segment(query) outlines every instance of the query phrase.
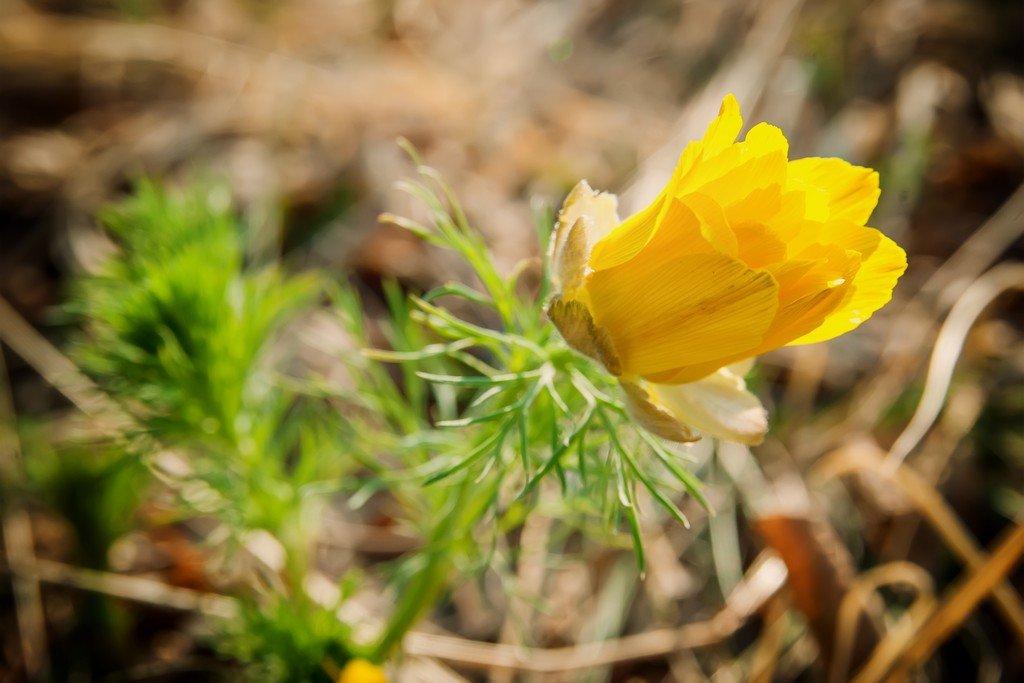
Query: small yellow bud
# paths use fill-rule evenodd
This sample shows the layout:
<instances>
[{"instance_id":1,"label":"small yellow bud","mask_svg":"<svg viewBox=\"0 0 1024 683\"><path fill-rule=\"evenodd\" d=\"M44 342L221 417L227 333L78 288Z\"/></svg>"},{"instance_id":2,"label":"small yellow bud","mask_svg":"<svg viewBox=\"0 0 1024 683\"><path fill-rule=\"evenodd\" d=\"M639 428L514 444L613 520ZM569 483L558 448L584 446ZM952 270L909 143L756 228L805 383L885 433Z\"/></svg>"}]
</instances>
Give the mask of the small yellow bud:
<instances>
[{"instance_id":1,"label":"small yellow bud","mask_svg":"<svg viewBox=\"0 0 1024 683\"><path fill-rule=\"evenodd\" d=\"M387 679L382 668L364 659L356 658L349 661L342 671L338 679L338 683L387 683Z\"/></svg>"}]
</instances>

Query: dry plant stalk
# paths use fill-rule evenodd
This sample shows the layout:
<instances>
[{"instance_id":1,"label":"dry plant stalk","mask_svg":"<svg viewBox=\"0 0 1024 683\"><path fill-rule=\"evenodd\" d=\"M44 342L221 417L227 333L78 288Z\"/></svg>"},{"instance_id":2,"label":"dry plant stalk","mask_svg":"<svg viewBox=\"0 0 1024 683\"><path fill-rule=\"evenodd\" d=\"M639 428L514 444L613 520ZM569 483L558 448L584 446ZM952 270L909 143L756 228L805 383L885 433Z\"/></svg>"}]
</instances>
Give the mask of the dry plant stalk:
<instances>
[{"instance_id":1,"label":"dry plant stalk","mask_svg":"<svg viewBox=\"0 0 1024 683\"><path fill-rule=\"evenodd\" d=\"M935 488L923 480L907 465L893 470L883 458L884 452L872 441L862 441L825 455L807 477L812 486L820 485L829 479L843 476L861 470L871 471L896 485L913 504L951 551L973 570L979 569L986 561L986 557L963 523ZM992 592L993 599L1020 643L1024 646L1024 605L1020 596L1008 582L1002 581Z\"/></svg>"},{"instance_id":2,"label":"dry plant stalk","mask_svg":"<svg viewBox=\"0 0 1024 683\"><path fill-rule=\"evenodd\" d=\"M754 521L754 527L769 546L783 558L788 570L788 585L795 604L807 619L818 643L827 670L831 668L834 654L840 644L836 642L842 599L851 589L856 575L852 558L834 530L827 521L810 515L776 514L763 514ZM876 626L864 611L858 611L855 626L849 629L849 641L841 645L849 650L852 661L864 661L880 641L880 634Z\"/></svg>"},{"instance_id":3,"label":"dry plant stalk","mask_svg":"<svg viewBox=\"0 0 1024 683\"><path fill-rule=\"evenodd\" d=\"M29 679L47 680L49 676L49 663L47 653L46 621L38 579L29 572L15 571L13 583L16 615L25 672ZM29 515L16 500L4 500L0 502L4 555L11 568L21 569L35 562L33 531ZM11 488L20 478L20 447L15 429L13 404L6 379L7 369L2 347L0 347L0 437L0 478L5 488Z\"/></svg>"}]
</instances>

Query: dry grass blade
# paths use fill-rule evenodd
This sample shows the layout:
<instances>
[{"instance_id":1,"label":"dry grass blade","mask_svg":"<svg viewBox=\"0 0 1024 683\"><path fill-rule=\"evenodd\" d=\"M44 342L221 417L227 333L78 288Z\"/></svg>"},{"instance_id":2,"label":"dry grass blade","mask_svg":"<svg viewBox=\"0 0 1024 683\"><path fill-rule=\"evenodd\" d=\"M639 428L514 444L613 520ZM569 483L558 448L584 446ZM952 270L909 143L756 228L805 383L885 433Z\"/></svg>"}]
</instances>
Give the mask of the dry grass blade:
<instances>
[{"instance_id":1,"label":"dry grass blade","mask_svg":"<svg viewBox=\"0 0 1024 683\"><path fill-rule=\"evenodd\" d=\"M231 597L172 586L155 580L81 568L46 560L36 559L18 566L10 565L5 569L19 576L30 577L42 582L65 586L174 610L196 612L215 617L230 618L238 614L236 601Z\"/></svg>"},{"instance_id":2,"label":"dry grass blade","mask_svg":"<svg viewBox=\"0 0 1024 683\"><path fill-rule=\"evenodd\" d=\"M126 428L134 422L123 410L104 393L72 362L25 321L7 301L0 297L0 339L84 413L93 417L101 416L111 421L110 428L116 431Z\"/></svg>"},{"instance_id":3,"label":"dry grass blade","mask_svg":"<svg viewBox=\"0 0 1024 683\"><path fill-rule=\"evenodd\" d=\"M889 631L874 652L873 658L885 657L887 653L900 652L913 634L934 607L934 586L930 575L919 566L909 562L894 562L867 570L858 579L842 601L836 637L837 648L829 675L829 680L838 683L849 679L851 666L855 661L852 656L853 631L860 614L872 607L871 601L880 587L890 585L903 585L914 589L916 597L894 628Z\"/></svg>"},{"instance_id":4,"label":"dry grass blade","mask_svg":"<svg viewBox=\"0 0 1024 683\"><path fill-rule=\"evenodd\" d=\"M763 555L755 563L744 579L730 595L725 607L710 619L671 629L661 629L617 639L568 647L543 650L472 641L446 636L416 632L409 634L404 642L406 654L433 657L469 667L488 669L504 669L540 673L564 672L611 666L618 663L661 657L680 650L705 647L719 643L729 637L781 589L786 577L786 569L780 559Z\"/></svg>"},{"instance_id":5,"label":"dry grass blade","mask_svg":"<svg viewBox=\"0 0 1024 683\"><path fill-rule=\"evenodd\" d=\"M945 402L955 367L971 327L987 306L1002 293L1011 289L1024 289L1024 264L1010 263L997 266L971 284L958 299L940 330L930 362L924 390L917 408L910 422L891 447L887 460L893 466L898 465L920 442L937 419Z\"/></svg>"},{"instance_id":6,"label":"dry grass blade","mask_svg":"<svg viewBox=\"0 0 1024 683\"><path fill-rule=\"evenodd\" d=\"M843 476L861 470L869 470L896 484L919 511L951 551L973 570L979 569L986 561L984 554L963 523L937 491L906 465L894 470L883 460L881 449L871 442L861 442L852 446L835 451L823 457L808 477L812 485L819 485L829 479ZM1021 644L1024 645L1024 606L1019 595L1009 583L1004 581L994 588L992 594L997 606Z\"/></svg>"},{"instance_id":7,"label":"dry grass blade","mask_svg":"<svg viewBox=\"0 0 1024 683\"><path fill-rule=\"evenodd\" d=\"M901 659L900 667L910 668L923 663L934 651L963 621L977 606L979 602L1000 585L1010 571L1020 560L1024 552L1024 524L1016 524L1004 537L983 565L973 570L969 576L950 591L931 617L921 628Z\"/></svg>"},{"instance_id":8,"label":"dry grass blade","mask_svg":"<svg viewBox=\"0 0 1024 683\"><path fill-rule=\"evenodd\" d=\"M14 594L17 622L25 671L28 678L34 680L49 680L49 670L47 651L46 622L38 581L30 575L16 574L12 581ZM14 424L14 411L7 381L7 373L2 348L0 348L0 428L0 477L4 488L13 488L13 484L20 479L20 448ZM15 568L31 564L35 560L33 535L30 517L26 511L20 508L17 501L5 500L3 504L2 532L4 553L8 563Z\"/></svg>"},{"instance_id":9,"label":"dry grass blade","mask_svg":"<svg viewBox=\"0 0 1024 683\"><path fill-rule=\"evenodd\" d=\"M412 658L401 667L401 680L411 683L468 683L468 679L464 678L442 664L426 657Z\"/></svg>"},{"instance_id":10,"label":"dry grass blade","mask_svg":"<svg viewBox=\"0 0 1024 683\"><path fill-rule=\"evenodd\" d=\"M1024 524L1016 524L1004 537L985 563L973 569L968 575L949 591L938 606L924 617L918 619L918 627L902 647L881 648L855 679L855 683L871 683L884 680L907 680L910 671L924 663L941 643L962 623L985 597L999 586L1024 553Z\"/></svg>"},{"instance_id":11,"label":"dry grass blade","mask_svg":"<svg viewBox=\"0 0 1024 683\"><path fill-rule=\"evenodd\" d=\"M995 261L1024 231L1024 185L1021 185L1013 194L941 267L936 270L922 288L920 293L937 297L939 306L945 308L962 296L973 280Z\"/></svg>"},{"instance_id":12,"label":"dry grass blade","mask_svg":"<svg viewBox=\"0 0 1024 683\"><path fill-rule=\"evenodd\" d=\"M753 683L768 683L773 680L785 639L788 620L786 603L782 598L776 598L767 605L764 619L765 627L762 635L759 639L750 664L749 680Z\"/></svg>"}]
</instances>

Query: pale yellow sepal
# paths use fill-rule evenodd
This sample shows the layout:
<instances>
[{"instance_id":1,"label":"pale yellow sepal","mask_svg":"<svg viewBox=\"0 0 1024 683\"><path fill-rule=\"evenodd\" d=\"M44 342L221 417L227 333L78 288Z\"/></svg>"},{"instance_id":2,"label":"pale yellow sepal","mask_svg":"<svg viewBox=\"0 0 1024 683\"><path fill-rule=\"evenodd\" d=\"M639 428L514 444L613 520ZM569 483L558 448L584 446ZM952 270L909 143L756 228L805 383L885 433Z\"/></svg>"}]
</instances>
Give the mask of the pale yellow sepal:
<instances>
[{"instance_id":1,"label":"pale yellow sepal","mask_svg":"<svg viewBox=\"0 0 1024 683\"><path fill-rule=\"evenodd\" d=\"M671 385L648 385L648 392L651 399L673 415L681 422L709 436L750 445L762 443L768 428L767 413L758 398L747 390L743 378L728 368L722 368L702 380L685 384Z\"/></svg>"},{"instance_id":2,"label":"pale yellow sepal","mask_svg":"<svg viewBox=\"0 0 1024 683\"><path fill-rule=\"evenodd\" d=\"M349 661L342 671L338 679L337 683L387 683L387 678L382 668L364 659L356 658Z\"/></svg>"}]
</instances>

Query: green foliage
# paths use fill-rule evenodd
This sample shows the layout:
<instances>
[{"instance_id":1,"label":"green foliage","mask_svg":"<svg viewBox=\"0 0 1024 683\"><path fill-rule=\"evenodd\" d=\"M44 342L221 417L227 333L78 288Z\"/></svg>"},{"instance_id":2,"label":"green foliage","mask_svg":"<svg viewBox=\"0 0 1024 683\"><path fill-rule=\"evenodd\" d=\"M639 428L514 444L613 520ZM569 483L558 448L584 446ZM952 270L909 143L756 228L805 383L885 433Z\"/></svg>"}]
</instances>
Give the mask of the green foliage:
<instances>
[{"instance_id":1,"label":"green foliage","mask_svg":"<svg viewBox=\"0 0 1024 683\"><path fill-rule=\"evenodd\" d=\"M77 561L90 568L106 569L109 547L122 535L136 526L134 514L146 493L148 473L136 454L115 443L77 443L61 446L49 442L41 431L22 425L21 442L25 452L26 487L34 496L69 522L75 532Z\"/></svg>"},{"instance_id":2,"label":"green foliage","mask_svg":"<svg viewBox=\"0 0 1024 683\"><path fill-rule=\"evenodd\" d=\"M95 570L108 570L109 550L118 538L138 527L137 510L150 489L150 477L138 455L118 442L106 440L86 442L56 443L45 426L23 422L19 427L19 439L23 453L24 477L15 490L2 490L0 499L8 501L17 496L23 496L57 514L69 525L73 541L69 545L69 561ZM122 602L101 595L85 594L76 601L74 610L52 636L50 661L55 680L66 680L71 674L100 676L124 666L124 654L135 623L133 612Z\"/></svg>"},{"instance_id":3,"label":"green foliage","mask_svg":"<svg viewBox=\"0 0 1024 683\"><path fill-rule=\"evenodd\" d=\"M275 263L258 262L221 189L194 186L176 194L144 181L130 199L102 214L104 223L119 240L120 250L98 274L81 278L70 308L81 317L87 334L74 349L84 368L136 418L140 429L127 440L179 496L180 515L217 519L225 537L238 548L253 529L271 533L287 554L281 578L242 598L242 617L218 633L217 648L252 665L248 672L258 680L316 680L359 649L333 611L317 606L304 595L315 519L327 493L347 491L352 509L383 491L396 502L395 513L422 538L422 548L395 565L392 581L398 604L368 657L382 661L423 613L439 601L456 571L467 573L509 564L498 540L540 505L569 532L581 528L610 540L630 539L643 570L640 510L647 498L685 524L678 500L687 492L703 503L697 478L683 465L684 452L635 427L617 393L616 381L594 362L569 350L544 316L546 265L520 267L510 278L500 273L480 233L472 229L449 187L430 169L420 167L422 181L402 185L430 209L430 225L395 217L389 218L439 248L453 251L472 269L476 283L451 282L421 295L406 295L395 283L385 283L386 319L371 322L352 287L326 286L340 323L359 351L345 356L351 382L339 388L325 378L287 377L279 340L290 323L316 305L324 280L286 275ZM526 273L542 284L539 292L528 291ZM382 332L388 349L371 348Z\"/></svg>"},{"instance_id":4,"label":"green foliage","mask_svg":"<svg viewBox=\"0 0 1024 683\"><path fill-rule=\"evenodd\" d=\"M393 301L392 318L403 328L418 327L417 339L433 339L433 343L386 351L368 351L369 358L400 364L406 376L428 383L439 399L431 407L431 443L449 437L448 449L430 449L417 471L428 485L461 475L480 483L492 476L518 487L517 498L529 498L545 478L554 477L564 495L580 503L597 501L608 518L635 518L635 490L643 487L667 510L686 522L670 498L680 489L702 500L697 480L680 465L680 454L633 424L616 393L616 381L594 362L568 349L544 316L545 292L523 295L518 279L527 268L521 268L510 278L501 278L481 235L472 229L450 189L431 168L419 167L425 183L404 183L402 188L425 203L432 215L432 226L393 217L388 218L438 246L456 251L472 268L484 291L473 290L460 283L449 283L423 295L410 297L408 307ZM497 330L470 322L437 303L443 297L482 309L476 318L500 320ZM432 371L440 358L446 359L449 371ZM411 336L407 330L398 341L407 342ZM424 394L428 388L419 385L416 393ZM539 280L547 283L546 271Z\"/></svg>"},{"instance_id":5,"label":"green foliage","mask_svg":"<svg viewBox=\"0 0 1024 683\"><path fill-rule=\"evenodd\" d=\"M434 593L451 565L468 570L493 564L497 535L517 525L532 507L552 504L544 489L560 491L553 515L567 524L627 533L632 540L641 570L644 564L639 511L644 494L683 523L687 521L676 502L683 491L704 502L697 478L683 466L683 452L636 427L618 397L615 380L594 362L570 350L544 316L545 291L523 294L524 265L510 277L501 276L480 233L472 229L451 190L432 168L420 167L421 182L405 182L400 187L427 205L430 225L394 216L383 217L438 247L453 251L473 269L479 290L454 281L419 296L401 297L393 286L388 289L390 350L366 350L363 361L355 364L357 389L352 398L383 423L381 432L393 431L397 436L379 449L389 459L367 464L393 492L407 487L412 506L420 505L424 514L411 517L428 544L398 578L402 600L377 650L383 656L417 615L417 600L406 596ZM338 306L359 344L370 345L356 299L340 296ZM476 309L473 320L492 320L495 326L484 326L453 312ZM378 363L392 363L400 370L398 384Z\"/></svg>"},{"instance_id":6,"label":"green foliage","mask_svg":"<svg viewBox=\"0 0 1024 683\"><path fill-rule=\"evenodd\" d=\"M225 624L218 634L220 651L243 662L254 662L244 671L243 680L258 682L269 681L305 681L311 683L330 683L337 678L330 673L344 666L351 656L349 651L340 644L351 642L351 632L347 625L339 620L335 610L327 609L300 597L293 599L278 596L258 606L246 603L236 620Z\"/></svg>"},{"instance_id":7,"label":"green foliage","mask_svg":"<svg viewBox=\"0 0 1024 683\"><path fill-rule=\"evenodd\" d=\"M282 334L297 317L313 308L320 289L317 277L286 275L275 263L254 262L244 229L236 222L223 188L205 189L197 184L175 194L151 182L140 182L133 197L103 213L102 221L118 239L120 250L99 273L79 280L69 309L81 317L86 334L73 349L82 366L138 421L138 432L127 439L177 495L179 513L182 518L205 516L220 523L219 535L237 549L253 529L269 532L286 550L285 567L279 588L262 587L259 595L243 596L243 617L236 628L215 644L254 664L257 680L309 680L326 656L344 661L350 648L347 631L335 618L303 597L314 519L327 493L356 465L338 445L344 426L338 413L321 400L298 393L280 378L287 358L277 352Z\"/></svg>"},{"instance_id":8,"label":"green foliage","mask_svg":"<svg viewBox=\"0 0 1024 683\"><path fill-rule=\"evenodd\" d=\"M246 264L243 235L221 190L205 191L195 187L177 197L143 181L131 199L104 212L102 220L121 240L122 252L108 263L102 274L82 280L71 308L85 318L91 341L77 349L86 369L103 380L114 394L129 397L150 411L146 418L164 435L216 437L231 445L243 442L243 432L254 432L252 423L277 408L258 363L287 320L308 305L315 288L312 278L286 278L275 265Z\"/></svg>"}]
</instances>

